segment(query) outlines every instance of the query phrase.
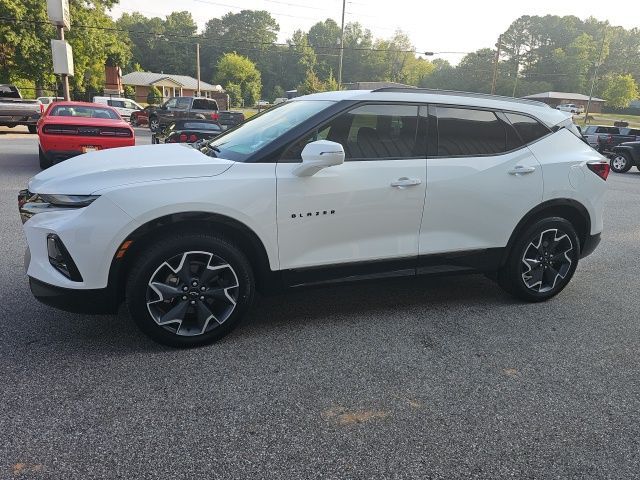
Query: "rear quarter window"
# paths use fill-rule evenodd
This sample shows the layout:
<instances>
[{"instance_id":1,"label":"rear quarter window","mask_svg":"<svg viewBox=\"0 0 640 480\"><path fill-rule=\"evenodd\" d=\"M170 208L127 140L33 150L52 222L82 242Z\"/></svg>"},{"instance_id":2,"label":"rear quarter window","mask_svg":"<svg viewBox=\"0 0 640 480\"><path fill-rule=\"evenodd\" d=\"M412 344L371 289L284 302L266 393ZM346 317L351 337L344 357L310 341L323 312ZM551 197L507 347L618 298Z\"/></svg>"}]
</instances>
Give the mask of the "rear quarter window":
<instances>
[{"instance_id":1,"label":"rear quarter window","mask_svg":"<svg viewBox=\"0 0 640 480\"><path fill-rule=\"evenodd\" d=\"M550 130L545 126L536 120L525 115L510 113L505 113L505 115L516 131L524 143L528 144L537 140L545 136L550 133Z\"/></svg>"}]
</instances>

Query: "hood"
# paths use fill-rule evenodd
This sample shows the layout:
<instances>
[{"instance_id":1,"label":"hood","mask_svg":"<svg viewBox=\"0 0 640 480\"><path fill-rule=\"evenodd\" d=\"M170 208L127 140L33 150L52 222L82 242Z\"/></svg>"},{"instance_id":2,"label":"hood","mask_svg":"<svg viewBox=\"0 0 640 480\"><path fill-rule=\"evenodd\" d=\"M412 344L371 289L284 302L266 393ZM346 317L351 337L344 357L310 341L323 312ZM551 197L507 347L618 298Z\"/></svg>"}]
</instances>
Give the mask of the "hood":
<instances>
[{"instance_id":1,"label":"hood","mask_svg":"<svg viewBox=\"0 0 640 480\"><path fill-rule=\"evenodd\" d=\"M55 194L86 195L94 194L100 190L131 184L162 180L214 176L222 174L234 164L232 161L210 157L184 144L166 144L116 148L83 154L62 162L40 173L31 179L28 186L29 190L34 193Z\"/></svg>"}]
</instances>

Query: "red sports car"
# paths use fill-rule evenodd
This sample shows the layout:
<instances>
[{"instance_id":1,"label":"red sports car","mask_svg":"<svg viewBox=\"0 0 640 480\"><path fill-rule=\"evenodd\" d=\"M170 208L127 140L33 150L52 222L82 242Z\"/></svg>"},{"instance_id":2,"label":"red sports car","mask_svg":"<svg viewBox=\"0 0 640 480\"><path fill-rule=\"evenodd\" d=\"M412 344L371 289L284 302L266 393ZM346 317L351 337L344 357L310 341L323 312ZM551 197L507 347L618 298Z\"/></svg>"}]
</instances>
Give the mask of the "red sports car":
<instances>
[{"instance_id":1,"label":"red sports car","mask_svg":"<svg viewBox=\"0 0 640 480\"><path fill-rule=\"evenodd\" d=\"M92 151L118 147L135 145L135 135L133 130L112 107L97 104L81 102L67 102L63 101L53 103L38 122L39 152L40 168L45 169L54 164L80 154Z\"/></svg>"}]
</instances>

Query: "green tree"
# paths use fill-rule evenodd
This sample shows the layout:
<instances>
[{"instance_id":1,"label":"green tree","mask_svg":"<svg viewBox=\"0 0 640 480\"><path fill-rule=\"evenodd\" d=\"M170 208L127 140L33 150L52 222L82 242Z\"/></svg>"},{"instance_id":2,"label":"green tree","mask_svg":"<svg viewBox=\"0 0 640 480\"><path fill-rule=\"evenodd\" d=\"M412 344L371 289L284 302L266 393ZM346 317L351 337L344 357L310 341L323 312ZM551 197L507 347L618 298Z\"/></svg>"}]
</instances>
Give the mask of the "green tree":
<instances>
[{"instance_id":1,"label":"green tree","mask_svg":"<svg viewBox=\"0 0 640 480\"><path fill-rule=\"evenodd\" d=\"M130 33L124 35L129 42L133 55L132 62L125 66L124 71L135 71L137 63L143 70L149 71L188 75L194 76L196 72L195 49L196 40L188 38L197 34L197 26L190 12L184 11L170 13L164 20L158 17L148 18L138 12L130 13L125 13L116 21L117 27Z\"/></svg>"},{"instance_id":2,"label":"green tree","mask_svg":"<svg viewBox=\"0 0 640 480\"><path fill-rule=\"evenodd\" d=\"M217 73L216 78L217 82L223 85L235 84L239 86L241 91L241 97L244 101L244 105L253 105L259 100L262 87L261 80L261 75L255 64L248 58L234 52L225 54L218 62L216 66Z\"/></svg>"},{"instance_id":3,"label":"green tree","mask_svg":"<svg viewBox=\"0 0 640 480\"><path fill-rule=\"evenodd\" d=\"M602 96L607 101L607 106L615 108L624 108L628 107L630 102L636 99L640 96L638 85L632 76L629 74L623 75L617 74L608 76L603 79Z\"/></svg>"},{"instance_id":4,"label":"green tree","mask_svg":"<svg viewBox=\"0 0 640 480\"><path fill-rule=\"evenodd\" d=\"M304 95L326 91L325 84L321 81L313 70L309 70L306 75L304 81L297 87L298 95Z\"/></svg>"},{"instance_id":5,"label":"green tree","mask_svg":"<svg viewBox=\"0 0 640 480\"><path fill-rule=\"evenodd\" d=\"M231 105L236 107L243 106L242 90L240 85L236 83L230 82L224 85L225 90L229 97Z\"/></svg>"},{"instance_id":6,"label":"green tree","mask_svg":"<svg viewBox=\"0 0 640 480\"><path fill-rule=\"evenodd\" d=\"M0 24L0 81L4 82L19 79L27 80L33 83L39 91L46 87L50 91L55 88L56 79L53 73L50 40L56 37L55 28L49 24L46 9L46 2L39 0L0 0L0 17L16 18L17 22L4 22ZM112 30L115 24L106 12L116 4L118 0L70 0L70 11L72 26L66 37L73 50L75 75L70 79L70 85L75 92L98 91L104 86L105 77L104 64L123 65L129 61L131 53L124 36Z\"/></svg>"}]
</instances>

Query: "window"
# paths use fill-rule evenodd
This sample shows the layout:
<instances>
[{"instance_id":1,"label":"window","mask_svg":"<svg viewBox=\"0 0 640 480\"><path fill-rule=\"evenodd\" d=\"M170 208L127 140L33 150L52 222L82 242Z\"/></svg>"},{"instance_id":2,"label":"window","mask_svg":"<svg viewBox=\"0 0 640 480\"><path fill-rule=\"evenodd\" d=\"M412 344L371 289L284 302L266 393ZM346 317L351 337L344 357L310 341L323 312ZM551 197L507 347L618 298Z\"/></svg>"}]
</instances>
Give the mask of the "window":
<instances>
[{"instance_id":1,"label":"window","mask_svg":"<svg viewBox=\"0 0 640 480\"><path fill-rule=\"evenodd\" d=\"M217 111L219 107L218 106L217 102L214 100L207 100L209 106L209 110L215 110Z\"/></svg>"},{"instance_id":2,"label":"window","mask_svg":"<svg viewBox=\"0 0 640 480\"><path fill-rule=\"evenodd\" d=\"M164 107L169 108L175 108L177 104L177 98L170 98L164 105Z\"/></svg>"},{"instance_id":3,"label":"window","mask_svg":"<svg viewBox=\"0 0 640 480\"><path fill-rule=\"evenodd\" d=\"M104 108L85 106L53 106L48 116L66 116L90 118L116 119L120 118L116 112L108 108Z\"/></svg>"},{"instance_id":4,"label":"window","mask_svg":"<svg viewBox=\"0 0 640 480\"><path fill-rule=\"evenodd\" d=\"M200 151L211 156L218 156L229 160L243 162L249 159L252 155L320 112L334 104L334 102L326 101L301 100L288 103L265 111L261 114L256 115L235 129L229 130L204 146Z\"/></svg>"},{"instance_id":5,"label":"window","mask_svg":"<svg viewBox=\"0 0 640 480\"><path fill-rule=\"evenodd\" d=\"M533 118L523 115L512 113L505 113L506 116L520 136L523 142L526 144L530 143L550 133L550 130Z\"/></svg>"},{"instance_id":6,"label":"window","mask_svg":"<svg viewBox=\"0 0 640 480\"><path fill-rule=\"evenodd\" d=\"M195 122L186 122L182 125L182 129L189 130L207 130L220 131L221 129L219 125L215 123Z\"/></svg>"},{"instance_id":7,"label":"window","mask_svg":"<svg viewBox=\"0 0 640 480\"><path fill-rule=\"evenodd\" d=\"M437 156L445 157L454 156L475 156L500 154L518 147L509 128L491 111L479 110L451 107L437 107L438 125L438 145Z\"/></svg>"},{"instance_id":8,"label":"window","mask_svg":"<svg viewBox=\"0 0 640 480\"><path fill-rule=\"evenodd\" d=\"M108 105L117 108L124 108L125 106L124 101L118 100L108 100Z\"/></svg>"},{"instance_id":9,"label":"window","mask_svg":"<svg viewBox=\"0 0 640 480\"><path fill-rule=\"evenodd\" d=\"M613 127L599 126L598 128L597 126L595 133L612 134L620 134L619 128L617 127Z\"/></svg>"},{"instance_id":10,"label":"window","mask_svg":"<svg viewBox=\"0 0 640 480\"><path fill-rule=\"evenodd\" d=\"M387 105L365 105L340 115L311 134L306 136L289 147L282 157L282 161L301 161L301 153L305 146L312 141L321 140L330 140L341 144L345 151L345 159L350 160L426 158L426 119L420 122L422 126L418 134L418 107L414 105Z\"/></svg>"},{"instance_id":11,"label":"window","mask_svg":"<svg viewBox=\"0 0 640 480\"><path fill-rule=\"evenodd\" d=\"M209 110L208 100L206 99L200 98L196 98L193 100L193 104L192 109L205 110Z\"/></svg>"},{"instance_id":12,"label":"window","mask_svg":"<svg viewBox=\"0 0 640 480\"><path fill-rule=\"evenodd\" d=\"M191 104L191 99L187 97L181 97L177 99L177 100L175 108L178 109L185 110L189 108Z\"/></svg>"}]
</instances>

